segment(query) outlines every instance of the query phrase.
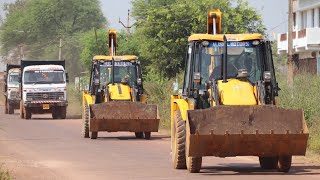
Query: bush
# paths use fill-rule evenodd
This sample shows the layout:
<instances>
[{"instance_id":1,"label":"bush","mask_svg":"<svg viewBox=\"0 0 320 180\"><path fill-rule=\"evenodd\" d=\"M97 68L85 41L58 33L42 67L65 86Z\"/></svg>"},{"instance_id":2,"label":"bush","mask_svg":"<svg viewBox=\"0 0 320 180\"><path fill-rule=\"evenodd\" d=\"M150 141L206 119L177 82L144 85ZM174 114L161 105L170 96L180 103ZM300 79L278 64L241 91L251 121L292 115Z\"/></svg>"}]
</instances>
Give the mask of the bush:
<instances>
[{"instance_id":1,"label":"bush","mask_svg":"<svg viewBox=\"0 0 320 180\"><path fill-rule=\"evenodd\" d=\"M281 90L279 94L278 102L279 106L286 108L302 108L304 111L305 119L310 130L309 147L311 150L318 151L320 150L320 104L319 106L320 100L320 92L319 94L320 86L320 77L308 74L300 74L295 76L294 81L294 85L292 89L288 88L286 82L286 76L279 74L278 76L278 80Z\"/></svg>"}]
</instances>

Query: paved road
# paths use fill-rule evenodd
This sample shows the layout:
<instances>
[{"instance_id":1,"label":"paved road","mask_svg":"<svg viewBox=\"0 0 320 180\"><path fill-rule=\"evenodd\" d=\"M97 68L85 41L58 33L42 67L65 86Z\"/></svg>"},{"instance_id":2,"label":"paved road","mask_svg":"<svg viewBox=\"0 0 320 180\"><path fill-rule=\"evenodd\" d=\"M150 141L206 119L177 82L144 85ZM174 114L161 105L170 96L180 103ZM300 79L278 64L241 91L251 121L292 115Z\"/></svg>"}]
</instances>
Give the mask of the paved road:
<instances>
[{"instance_id":1,"label":"paved road","mask_svg":"<svg viewBox=\"0 0 320 180\"><path fill-rule=\"evenodd\" d=\"M199 179L223 179L227 180L236 179L266 179L271 180L290 179L294 180L315 179L320 179L320 166L308 164L298 159L294 161L294 166L289 174L285 174L272 171L263 171L259 167L257 158L253 157L221 158L208 157L204 159L202 172L198 174L190 174L184 170L173 170L170 158L170 138L161 134L155 134L150 141L135 139L132 133L105 133L99 136L104 136L95 140L81 138L80 134L81 120L77 119L57 120L51 120L49 115L38 115L35 119L29 120L21 120L18 115L6 115L2 114L4 108L0 107L0 160L11 172L16 178L25 180L32 179L74 179L79 180L83 179L87 180L110 179L170 179L168 180L188 179L192 180Z\"/></svg>"}]
</instances>

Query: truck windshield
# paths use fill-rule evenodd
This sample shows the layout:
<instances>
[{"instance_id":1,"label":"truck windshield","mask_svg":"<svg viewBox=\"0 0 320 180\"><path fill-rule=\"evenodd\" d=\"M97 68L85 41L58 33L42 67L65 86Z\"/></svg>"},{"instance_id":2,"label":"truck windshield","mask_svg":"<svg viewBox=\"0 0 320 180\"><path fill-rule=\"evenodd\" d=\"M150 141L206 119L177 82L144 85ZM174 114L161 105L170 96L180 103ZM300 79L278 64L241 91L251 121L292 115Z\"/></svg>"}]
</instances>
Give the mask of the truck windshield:
<instances>
[{"instance_id":1,"label":"truck windshield","mask_svg":"<svg viewBox=\"0 0 320 180\"><path fill-rule=\"evenodd\" d=\"M19 73L10 73L8 79L8 83L11 84L18 84L19 82Z\"/></svg>"},{"instance_id":2,"label":"truck windshield","mask_svg":"<svg viewBox=\"0 0 320 180\"><path fill-rule=\"evenodd\" d=\"M129 84L130 86L135 85L136 79L136 66L134 63L126 61L122 61L124 62L115 62L114 71L114 82L116 83L125 82ZM106 62L100 65L100 85L106 85L112 82L112 62L110 61L111 62Z\"/></svg>"},{"instance_id":3,"label":"truck windshield","mask_svg":"<svg viewBox=\"0 0 320 180\"><path fill-rule=\"evenodd\" d=\"M249 78L248 78L251 83L255 83L256 81L261 79L260 57L259 45L259 41L242 41L240 42L228 42L227 49L227 78L236 78L239 69L247 69L249 74ZM222 64L224 49L224 42L219 42L213 41L209 42L209 46L202 48L202 52L200 53L202 57L201 66L201 72L204 82L206 82L213 79L218 80L222 80Z\"/></svg>"},{"instance_id":4,"label":"truck windshield","mask_svg":"<svg viewBox=\"0 0 320 180\"><path fill-rule=\"evenodd\" d=\"M65 83L65 79L64 72L63 70L33 70L29 71L25 71L24 74L24 83L27 84L39 83L40 84L52 84L50 83L58 84Z\"/></svg>"}]
</instances>

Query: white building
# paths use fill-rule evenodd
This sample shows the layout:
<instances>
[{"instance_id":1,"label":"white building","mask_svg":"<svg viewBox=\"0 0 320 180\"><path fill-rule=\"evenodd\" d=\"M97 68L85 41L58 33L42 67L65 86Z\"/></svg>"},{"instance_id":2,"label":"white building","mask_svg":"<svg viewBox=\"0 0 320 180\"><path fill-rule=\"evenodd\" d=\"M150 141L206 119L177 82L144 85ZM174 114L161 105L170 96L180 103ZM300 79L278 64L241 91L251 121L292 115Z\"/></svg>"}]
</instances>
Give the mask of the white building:
<instances>
[{"instance_id":1,"label":"white building","mask_svg":"<svg viewBox=\"0 0 320 180\"><path fill-rule=\"evenodd\" d=\"M320 0L296 0L294 3L294 12L293 19L294 23L293 38L293 50L295 55L294 59L298 67L298 71L307 71L311 73L320 75ZM277 40L278 44L278 54L286 54L288 49L288 33L284 33L282 34L278 34Z\"/></svg>"}]
</instances>

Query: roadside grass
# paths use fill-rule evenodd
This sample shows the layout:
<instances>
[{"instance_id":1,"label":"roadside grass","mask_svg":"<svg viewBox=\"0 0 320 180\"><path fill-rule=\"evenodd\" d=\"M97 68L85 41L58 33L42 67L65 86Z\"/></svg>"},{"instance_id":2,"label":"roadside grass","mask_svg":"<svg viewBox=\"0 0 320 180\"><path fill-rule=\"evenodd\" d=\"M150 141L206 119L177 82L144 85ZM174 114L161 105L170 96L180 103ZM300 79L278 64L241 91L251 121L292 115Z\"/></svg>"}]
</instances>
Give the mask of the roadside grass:
<instances>
[{"instance_id":1,"label":"roadside grass","mask_svg":"<svg viewBox=\"0 0 320 180\"><path fill-rule=\"evenodd\" d=\"M0 165L0 180L12 180L13 179L10 175L10 173L6 170L4 170Z\"/></svg>"},{"instance_id":2,"label":"roadside grass","mask_svg":"<svg viewBox=\"0 0 320 180\"><path fill-rule=\"evenodd\" d=\"M74 84L70 83L67 87L67 93L68 105L67 114L69 117L76 118L81 118L81 92L76 89L75 88Z\"/></svg>"},{"instance_id":3,"label":"roadside grass","mask_svg":"<svg viewBox=\"0 0 320 180\"><path fill-rule=\"evenodd\" d=\"M306 122L309 129L309 143L308 147L310 151L313 151L319 154L320 152L320 92L319 94L320 88L320 77L308 74L300 74L295 76L294 81L294 85L292 89L288 88L286 84L286 76L279 74L278 76L278 80L281 90L279 93L278 103L280 107L289 108L303 108Z\"/></svg>"}]
</instances>

